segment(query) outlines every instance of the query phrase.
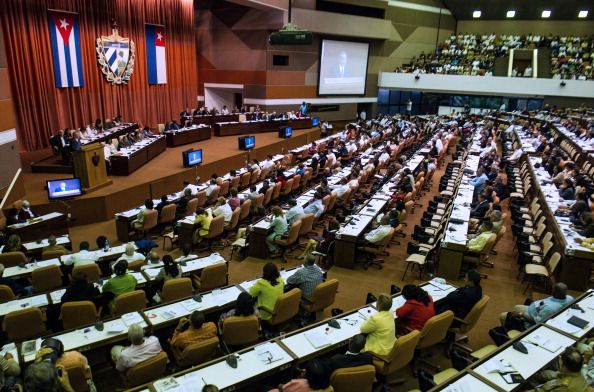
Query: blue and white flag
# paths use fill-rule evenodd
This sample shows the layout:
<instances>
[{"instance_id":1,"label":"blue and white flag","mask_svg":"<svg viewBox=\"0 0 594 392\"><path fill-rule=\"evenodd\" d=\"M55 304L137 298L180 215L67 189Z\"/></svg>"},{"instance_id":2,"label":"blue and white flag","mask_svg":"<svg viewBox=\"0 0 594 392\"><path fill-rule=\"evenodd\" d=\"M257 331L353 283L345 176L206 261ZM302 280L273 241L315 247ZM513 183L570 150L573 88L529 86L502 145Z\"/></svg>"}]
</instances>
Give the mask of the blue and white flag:
<instances>
[{"instance_id":1,"label":"blue and white flag","mask_svg":"<svg viewBox=\"0 0 594 392\"><path fill-rule=\"evenodd\" d=\"M83 86L83 75L82 58L80 46L80 33L78 21L78 14L58 11L48 11L49 29L51 40L55 81L57 87L79 87Z\"/></svg>"},{"instance_id":2,"label":"blue and white flag","mask_svg":"<svg viewBox=\"0 0 594 392\"><path fill-rule=\"evenodd\" d=\"M149 84L166 84L167 82L166 60L165 47L165 39L164 26L146 24L146 37L147 57L148 79Z\"/></svg>"}]
</instances>

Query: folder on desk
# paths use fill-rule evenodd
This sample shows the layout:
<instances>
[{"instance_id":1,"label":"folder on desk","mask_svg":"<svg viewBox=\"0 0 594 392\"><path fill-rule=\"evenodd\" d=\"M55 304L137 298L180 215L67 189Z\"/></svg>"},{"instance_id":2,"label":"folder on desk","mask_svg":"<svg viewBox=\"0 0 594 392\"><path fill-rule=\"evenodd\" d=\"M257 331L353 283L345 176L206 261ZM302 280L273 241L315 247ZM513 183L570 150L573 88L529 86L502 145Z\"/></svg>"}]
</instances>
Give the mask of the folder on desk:
<instances>
[{"instance_id":1,"label":"folder on desk","mask_svg":"<svg viewBox=\"0 0 594 392\"><path fill-rule=\"evenodd\" d=\"M316 330L313 331L304 333L304 334L306 338L314 348L318 349L327 346L331 345L332 343L328 337L324 332L320 331L314 331Z\"/></svg>"},{"instance_id":2,"label":"folder on desk","mask_svg":"<svg viewBox=\"0 0 594 392\"><path fill-rule=\"evenodd\" d=\"M585 328L589 323L589 322L576 316L571 316L566 322L577 327L581 329Z\"/></svg>"}]
</instances>

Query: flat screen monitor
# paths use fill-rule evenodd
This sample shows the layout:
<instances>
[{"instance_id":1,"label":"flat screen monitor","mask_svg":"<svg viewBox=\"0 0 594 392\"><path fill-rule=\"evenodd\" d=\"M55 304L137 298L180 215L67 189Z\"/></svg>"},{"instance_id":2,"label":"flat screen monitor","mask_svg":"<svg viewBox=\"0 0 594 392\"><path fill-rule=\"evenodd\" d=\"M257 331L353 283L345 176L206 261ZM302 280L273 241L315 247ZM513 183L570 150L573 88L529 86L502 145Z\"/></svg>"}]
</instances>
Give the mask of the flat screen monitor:
<instances>
[{"instance_id":1,"label":"flat screen monitor","mask_svg":"<svg viewBox=\"0 0 594 392\"><path fill-rule=\"evenodd\" d=\"M317 117L313 117L312 120L311 126L314 127L319 126L319 118Z\"/></svg>"},{"instance_id":2,"label":"flat screen monitor","mask_svg":"<svg viewBox=\"0 0 594 392\"><path fill-rule=\"evenodd\" d=\"M203 151L202 149L192 150L194 149L190 149L182 152L183 162L184 167L192 167L198 165L202 163L203 155Z\"/></svg>"},{"instance_id":3,"label":"flat screen monitor","mask_svg":"<svg viewBox=\"0 0 594 392\"><path fill-rule=\"evenodd\" d=\"M279 128L279 137L282 138L290 138L292 135L292 127L288 126L284 126Z\"/></svg>"},{"instance_id":4,"label":"flat screen monitor","mask_svg":"<svg viewBox=\"0 0 594 392\"><path fill-rule=\"evenodd\" d=\"M51 180L46 181L46 185L48 194L48 199L51 200L65 199L79 196L83 194L80 178L74 177L76 178L71 178Z\"/></svg>"},{"instance_id":5,"label":"flat screen monitor","mask_svg":"<svg viewBox=\"0 0 594 392\"><path fill-rule=\"evenodd\" d=\"M318 95L364 95L366 82L369 51L369 43L341 41L323 39L322 41L319 65L319 72Z\"/></svg>"},{"instance_id":6,"label":"flat screen monitor","mask_svg":"<svg viewBox=\"0 0 594 392\"><path fill-rule=\"evenodd\" d=\"M238 138L239 148L241 150L250 150L254 148L255 146L255 136L251 135L249 136L243 136Z\"/></svg>"}]
</instances>

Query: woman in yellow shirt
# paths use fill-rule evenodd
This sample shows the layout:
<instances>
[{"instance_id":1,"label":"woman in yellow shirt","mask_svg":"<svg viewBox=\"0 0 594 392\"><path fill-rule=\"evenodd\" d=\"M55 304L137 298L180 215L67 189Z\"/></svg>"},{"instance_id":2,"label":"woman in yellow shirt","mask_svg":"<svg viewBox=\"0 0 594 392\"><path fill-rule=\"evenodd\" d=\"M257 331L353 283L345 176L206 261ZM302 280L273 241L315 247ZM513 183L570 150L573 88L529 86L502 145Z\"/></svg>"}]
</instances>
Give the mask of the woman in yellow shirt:
<instances>
[{"instance_id":1,"label":"woman in yellow shirt","mask_svg":"<svg viewBox=\"0 0 594 392\"><path fill-rule=\"evenodd\" d=\"M192 240L195 245L201 242L202 238L209 234L210 225L213 218L209 210L204 209L203 207L199 207L196 211L196 216L194 222L194 226L196 229L193 234L193 238Z\"/></svg>"},{"instance_id":2,"label":"woman in yellow shirt","mask_svg":"<svg viewBox=\"0 0 594 392\"><path fill-rule=\"evenodd\" d=\"M392 298L386 294L382 294L378 297L377 306L378 312L368 318L360 328L361 333L367 335L366 339L366 343L363 351L368 352L372 352L379 355L386 355L391 351L396 340L395 322L394 317L391 311L392 302Z\"/></svg>"},{"instance_id":3,"label":"woman in yellow shirt","mask_svg":"<svg viewBox=\"0 0 594 392\"><path fill-rule=\"evenodd\" d=\"M256 298L256 305L261 312L260 315L262 320L269 320L272 316L272 312L278 298L284 291L284 283L275 264L271 262L269 262L263 266L263 277L256 282L249 290L250 295Z\"/></svg>"}]
</instances>

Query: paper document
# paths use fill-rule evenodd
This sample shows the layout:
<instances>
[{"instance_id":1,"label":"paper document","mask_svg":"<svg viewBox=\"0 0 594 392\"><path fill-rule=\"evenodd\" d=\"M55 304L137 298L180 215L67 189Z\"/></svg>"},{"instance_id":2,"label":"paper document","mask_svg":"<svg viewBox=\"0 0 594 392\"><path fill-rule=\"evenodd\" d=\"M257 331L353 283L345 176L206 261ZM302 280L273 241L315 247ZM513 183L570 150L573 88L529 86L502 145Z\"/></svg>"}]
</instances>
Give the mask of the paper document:
<instances>
[{"instance_id":1,"label":"paper document","mask_svg":"<svg viewBox=\"0 0 594 392\"><path fill-rule=\"evenodd\" d=\"M514 372L515 370L512 365L502 360L496 360L492 359L484 363L481 367L488 373L503 373Z\"/></svg>"},{"instance_id":2,"label":"paper document","mask_svg":"<svg viewBox=\"0 0 594 392\"><path fill-rule=\"evenodd\" d=\"M328 337L323 331L317 331L313 330L315 331L305 332L304 334L306 338L314 348L318 349L332 344L331 340Z\"/></svg>"},{"instance_id":3,"label":"paper document","mask_svg":"<svg viewBox=\"0 0 594 392\"><path fill-rule=\"evenodd\" d=\"M260 345L255 348L256 355L261 362L265 364L268 364L284 359L284 355L283 352L277 344L270 343L266 343Z\"/></svg>"},{"instance_id":4,"label":"paper document","mask_svg":"<svg viewBox=\"0 0 594 392\"><path fill-rule=\"evenodd\" d=\"M141 315L137 312L130 312L132 313L127 313L122 315L121 318L124 324L128 327L129 327L133 324L142 324L144 320L143 319Z\"/></svg>"},{"instance_id":5,"label":"paper document","mask_svg":"<svg viewBox=\"0 0 594 392\"><path fill-rule=\"evenodd\" d=\"M116 334L126 331L126 328L124 324L121 320L116 320L108 326L107 331L107 333L111 333Z\"/></svg>"},{"instance_id":6,"label":"paper document","mask_svg":"<svg viewBox=\"0 0 594 392\"><path fill-rule=\"evenodd\" d=\"M198 302L193 299L188 299L186 300L185 300L180 303L188 312L192 312L193 311L201 308L203 303L202 302Z\"/></svg>"},{"instance_id":7,"label":"paper document","mask_svg":"<svg viewBox=\"0 0 594 392\"><path fill-rule=\"evenodd\" d=\"M544 349L553 353L557 352L562 346L562 345L548 338L543 337L537 334L533 334L529 336L528 341Z\"/></svg>"},{"instance_id":8,"label":"paper document","mask_svg":"<svg viewBox=\"0 0 594 392\"><path fill-rule=\"evenodd\" d=\"M546 323L562 331L570 334L574 334L581 330L579 327L569 324L566 320L562 319L551 319Z\"/></svg>"},{"instance_id":9,"label":"paper document","mask_svg":"<svg viewBox=\"0 0 594 392\"><path fill-rule=\"evenodd\" d=\"M460 380L456 382L455 381L455 385L451 385L442 390L444 391L442 392L474 392L472 388L464 381Z\"/></svg>"}]
</instances>

